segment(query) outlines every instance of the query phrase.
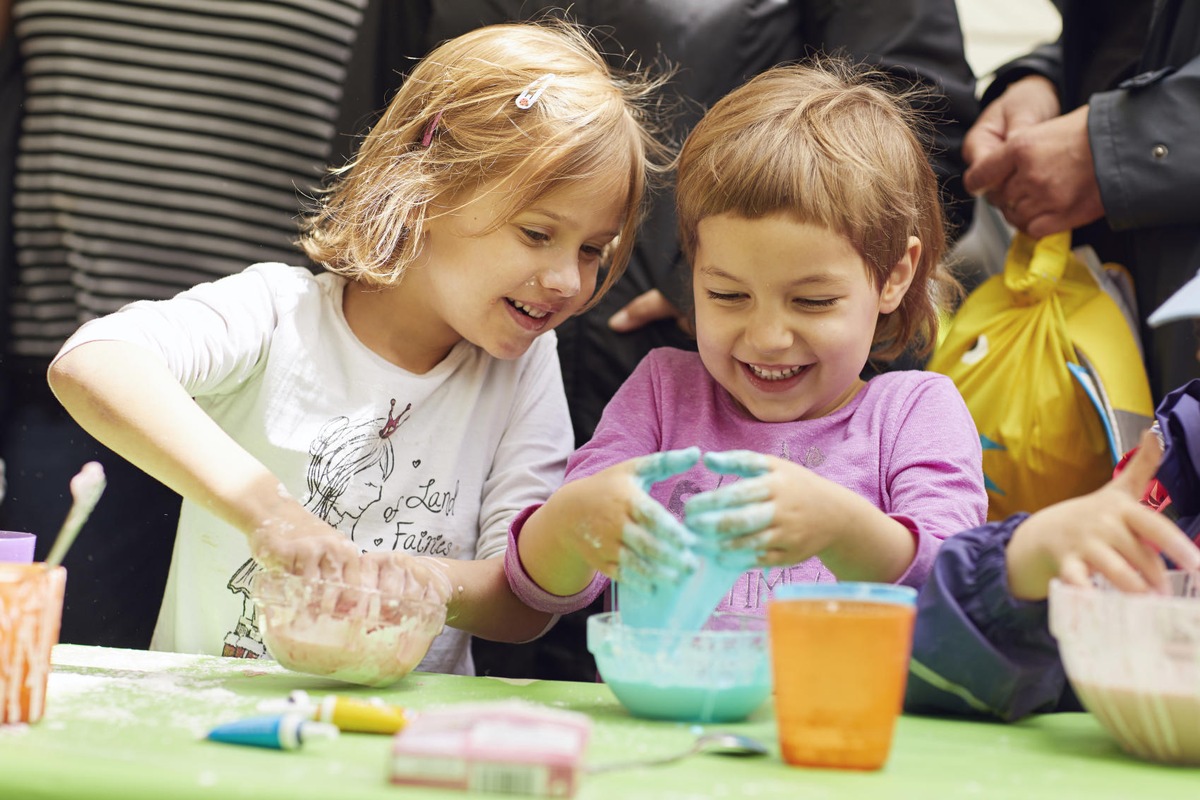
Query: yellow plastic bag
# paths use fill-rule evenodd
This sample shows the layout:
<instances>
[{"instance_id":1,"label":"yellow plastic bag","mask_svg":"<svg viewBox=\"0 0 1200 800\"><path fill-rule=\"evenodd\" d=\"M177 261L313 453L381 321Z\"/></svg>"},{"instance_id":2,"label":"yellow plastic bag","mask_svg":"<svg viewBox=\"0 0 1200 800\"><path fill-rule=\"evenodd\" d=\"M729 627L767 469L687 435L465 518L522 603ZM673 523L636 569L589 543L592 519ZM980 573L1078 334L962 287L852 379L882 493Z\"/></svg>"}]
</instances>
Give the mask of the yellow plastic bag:
<instances>
[{"instance_id":1,"label":"yellow plastic bag","mask_svg":"<svg viewBox=\"0 0 1200 800\"><path fill-rule=\"evenodd\" d=\"M1114 282L1113 265L1099 266L1090 250L1071 251L1069 231L1035 241L1017 232L1011 243L1003 272L988 279L965 300L931 358L927 369L945 374L955 381L977 425L983 448L983 465L989 497L989 519L1001 519L1017 511L1032 511L1096 489L1110 477L1113 465L1151 422L1153 407L1134 316Z\"/></svg>"}]
</instances>

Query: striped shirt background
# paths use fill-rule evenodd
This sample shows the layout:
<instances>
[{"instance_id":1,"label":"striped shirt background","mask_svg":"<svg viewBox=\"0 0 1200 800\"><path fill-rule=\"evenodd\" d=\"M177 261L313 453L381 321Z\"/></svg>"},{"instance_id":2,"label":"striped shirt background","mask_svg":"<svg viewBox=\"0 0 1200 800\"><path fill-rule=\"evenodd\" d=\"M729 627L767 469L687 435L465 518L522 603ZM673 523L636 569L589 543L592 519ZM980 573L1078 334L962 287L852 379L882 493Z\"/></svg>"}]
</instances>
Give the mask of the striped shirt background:
<instances>
[{"instance_id":1,"label":"striped shirt background","mask_svg":"<svg viewBox=\"0 0 1200 800\"><path fill-rule=\"evenodd\" d=\"M191 286L239 271L258 260L307 264L294 242L304 195L320 182L329 155L348 63L367 0L15 0L14 27L24 65L27 97L18 149L14 221L18 271L12 291L10 354L50 358L80 323L138 299L165 299Z\"/></svg>"}]
</instances>

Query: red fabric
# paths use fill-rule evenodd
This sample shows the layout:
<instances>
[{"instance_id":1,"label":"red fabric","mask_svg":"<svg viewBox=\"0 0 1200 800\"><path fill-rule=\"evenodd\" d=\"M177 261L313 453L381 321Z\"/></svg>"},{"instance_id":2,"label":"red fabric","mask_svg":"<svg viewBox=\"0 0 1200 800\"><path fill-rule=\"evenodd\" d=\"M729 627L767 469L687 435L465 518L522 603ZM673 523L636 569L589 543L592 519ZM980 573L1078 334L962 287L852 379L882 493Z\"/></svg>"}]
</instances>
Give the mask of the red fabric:
<instances>
[{"instance_id":1,"label":"red fabric","mask_svg":"<svg viewBox=\"0 0 1200 800\"><path fill-rule=\"evenodd\" d=\"M1165 487L1156 479L1151 479L1142 495L1141 501L1157 512L1162 512L1171 505L1171 500ZM1139 449L1135 447L1129 451L1122 457L1114 468L1113 473L1114 477L1120 474L1128 462Z\"/></svg>"}]
</instances>

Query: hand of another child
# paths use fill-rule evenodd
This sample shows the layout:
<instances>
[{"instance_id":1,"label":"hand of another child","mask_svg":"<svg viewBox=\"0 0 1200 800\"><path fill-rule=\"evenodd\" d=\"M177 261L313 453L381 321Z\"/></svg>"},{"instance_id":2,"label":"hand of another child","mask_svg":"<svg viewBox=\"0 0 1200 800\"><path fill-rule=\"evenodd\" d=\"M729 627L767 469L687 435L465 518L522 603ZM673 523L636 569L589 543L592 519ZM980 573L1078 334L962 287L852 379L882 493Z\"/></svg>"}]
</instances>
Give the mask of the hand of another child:
<instances>
[{"instance_id":1,"label":"hand of another child","mask_svg":"<svg viewBox=\"0 0 1200 800\"><path fill-rule=\"evenodd\" d=\"M1055 504L1032 515L1015 529L1006 551L1009 589L1016 599L1041 600L1047 598L1050 580L1055 577L1074 585L1089 585L1092 574L1104 575L1116 588L1132 592L1167 591L1165 554L1183 569L1200 570L1200 549L1170 520L1139 503L1147 483L1153 478L1163 453L1155 435L1145 432L1137 452L1118 476L1093 493Z\"/></svg>"},{"instance_id":2,"label":"hand of another child","mask_svg":"<svg viewBox=\"0 0 1200 800\"><path fill-rule=\"evenodd\" d=\"M645 585L665 581L676 581L694 568L695 557L691 550L696 538L664 506L650 496L649 490L654 483L689 470L700 460L699 448L693 448L651 454L629 460L569 486L585 508L575 532L579 552L591 566L606 575L626 583L641 582Z\"/></svg>"}]
</instances>

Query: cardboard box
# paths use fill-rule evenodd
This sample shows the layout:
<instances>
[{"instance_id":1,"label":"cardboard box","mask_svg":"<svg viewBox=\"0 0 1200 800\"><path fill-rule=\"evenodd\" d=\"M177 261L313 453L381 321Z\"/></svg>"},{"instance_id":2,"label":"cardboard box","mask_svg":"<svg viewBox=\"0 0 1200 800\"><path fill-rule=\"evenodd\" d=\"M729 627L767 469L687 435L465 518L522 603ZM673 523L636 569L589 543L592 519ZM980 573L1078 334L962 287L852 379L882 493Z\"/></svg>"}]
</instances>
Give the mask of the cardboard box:
<instances>
[{"instance_id":1,"label":"cardboard box","mask_svg":"<svg viewBox=\"0 0 1200 800\"><path fill-rule=\"evenodd\" d=\"M572 797L577 790L584 753L590 736L591 720L586 715L517 701L469 704L423 711L394 737L390 772L391 782L400 784L549 797Z\"/></svg>"}]
</instances>

